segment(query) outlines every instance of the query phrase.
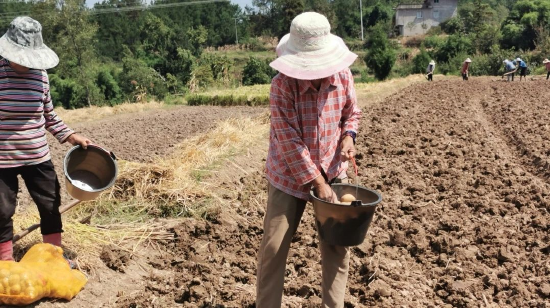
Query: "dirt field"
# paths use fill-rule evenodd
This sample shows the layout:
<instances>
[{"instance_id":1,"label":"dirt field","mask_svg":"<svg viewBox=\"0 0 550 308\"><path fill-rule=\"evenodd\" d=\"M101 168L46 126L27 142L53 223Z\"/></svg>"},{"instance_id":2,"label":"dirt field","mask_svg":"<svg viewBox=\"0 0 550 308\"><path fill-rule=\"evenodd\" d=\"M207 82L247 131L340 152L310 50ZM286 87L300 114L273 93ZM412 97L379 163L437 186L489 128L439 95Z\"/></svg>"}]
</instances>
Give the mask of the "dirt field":
<instances>
[{"instance_id":1,"label":"dirt field","mask_svg":"<svg viewBox=\"0 0 550 308\"><path fill-rule=\"evenodd\" d=\"M360 184L379 191L383 198L364 244L353 248L346 307L550 307L550 159L550 94L547 82L535 81L509 83L482 78L472 78L467 82L448 80L414 85L376 104L362 102L364 115L357 142ZM69 303L43 301L36 307L254 307L256 255L261 237L267 185L262 172L266 148L259 148L248 157L234 160L243 167L237 172L230 165L225 172L233 176L234 181L219 181L219 188L228 204L220 216L207 221L187 219L166 221L167 229L175 233L175 240L144 248L139 259L113 247L104 247L103 264L90 273L90 281L83 291ZM103 144L125 159L147 161L153 155L165 155L181 138L207 130L219 119L229 116L253 116L266 111L262 108L242 108L182 107L146 116L139 114L74 127ZM293 243L287 265L284 302L286 307L318 307L320 303L320 261L312 208L308 207ZM53 151L58 158L68 148L56 146Z\"/></svg>"}]
</instances>

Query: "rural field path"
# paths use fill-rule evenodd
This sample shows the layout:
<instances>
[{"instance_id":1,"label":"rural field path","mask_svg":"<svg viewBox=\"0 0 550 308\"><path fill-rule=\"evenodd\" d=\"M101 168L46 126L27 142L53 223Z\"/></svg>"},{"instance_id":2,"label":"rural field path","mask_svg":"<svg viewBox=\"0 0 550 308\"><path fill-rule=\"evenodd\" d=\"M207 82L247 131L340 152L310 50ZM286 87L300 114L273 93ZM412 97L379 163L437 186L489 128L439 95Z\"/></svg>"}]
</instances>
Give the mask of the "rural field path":
<instances>
[{"instance_id":1,"label":"rural field path","mask_svg":"<svg viewBox=\"0 0 550 308\"><path fill-rule=\"evenodd\" d=\"M452 79L439 79L431 83L417 82L407 87L395 86L399 91L384 88L384 93L372 96L367 89L360 103L364 113L357 142L360 184L380 191L384 199L378 208L365 242L352 250L346 307L546 307L550 299L550 160L550 93L546 90L549 84L541 80L509 83L489 78L472 78L468 82ZM90 274L88 286L69 303L44 301L32 307L252 307L254 302L256 253L261 237L267 185L262 171L267 143L263 140L257 148L235 159L208 181L219 180L219 189L224 191L225 206L219 215L208 220L184 219L164 221L167 230L174 234L174 240L161 242L144 250L146 257L132 258L123 251L112 249L112 255L129 259L122 271L114 271L100 264ZM103 144L124 159L146 162L153 157L169 153L172 147L188 136L203 133L224 117L254 117L266 112L266 108L179 107L145 114L131 114L73 127ZM320 262L313 210L309 206L293 242L287 265L284 302L286 307L318 307L320 303ZM65 146L55 146L52 150L58 160L66 150Z\"/></svg>"}]
</instances>

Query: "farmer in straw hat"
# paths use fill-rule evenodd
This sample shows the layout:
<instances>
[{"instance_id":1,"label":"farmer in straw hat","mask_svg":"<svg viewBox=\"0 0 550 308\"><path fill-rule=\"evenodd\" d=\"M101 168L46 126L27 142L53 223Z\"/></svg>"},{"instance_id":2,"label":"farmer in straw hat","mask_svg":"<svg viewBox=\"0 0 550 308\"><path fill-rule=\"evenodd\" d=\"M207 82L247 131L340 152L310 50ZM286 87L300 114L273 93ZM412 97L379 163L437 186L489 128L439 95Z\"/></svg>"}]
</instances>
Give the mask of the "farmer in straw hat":
<instances>
[{"instance_id":1,"label":"farmer in straw hat","mask_svg":"<svg viewBox=\"0 0 550 308\"><path fill-rule=\"evenodd\" d=\"M17 202L18 184L18 174L22 177L31 196L38 208L40 216L40 226L44 241L61 247L62 220L59 212L60 200L60 186L51 159L46 137L47 130L61 143L68 142L73 145L80 145L85 148L92 142L68 128L54 111L50 93L48 76L45 70L56 66L59 60L56 54L43 43L40 23L29 17L17 17L11 23L7 31L0 39L0 122L0 260L13 260L13 225L12 216L14 215Z\"/></svg>"},{"instance_id":2,"label":"farmer in straw hat","mask_svg":"<svg viewBox=\"0 0 550 308\"><path fill-rule=\"evenodd\" d=\"M428 81L433 81L433 75L435 68L435 61L433 60L431 60L428 65L427 69L427 73L426 77Z\"/></svg>"},{"instance_id":3,"label":"farmer in straw hat","mask_svg":"<svg viewBox=\"0 0 550 308\"><path fill-rule=\"evenodd\" d=\"M461 71L462 76L463 80L465 80L467 81L469 77L469 66L472 61L470 58L467 58L463 63Z\"/></svg>"},{"instance_id":4,"label":"farmer in straw hat","mask_svg":"<svg viewBox=\"0 0 550 308\"><path fill-rule=\"evenodd\" d=\"M546 80L548 80L550 76L550 61L548 59L544 59L543 62L543 63L545 66L547 70L547 76Z\"/></svg>"},{"instance_id":5,"label":"farmer in straw hat","mask_svg":"<svg viewBox=\"0 0 550 308\"><path fill-rule=\"evenodd\" d=\"M361 112L357 105L353 77L349 68L358 56L339 43L340 39L330 33L330 24L324 15L307 11L295 17L291 24L288 40L281 48L279 57L270 64L280 73L272 79L270 94L271 123L269 151L266 166L266 176L269 182L267 208L264 220L264 234L258 256L256 308L281 307L283 291L286 262L292 238L298 227L312 187L318 197L324 200L335 202L337 198L329 183L337 182L346 169L342 163L351 159L355 154L354 144ZM348 247L330 245L321 240L319 244L322 258L322 299L324 307L343 307L345 290L348 274L350 251Z\"/></svg>"}]
</instances>

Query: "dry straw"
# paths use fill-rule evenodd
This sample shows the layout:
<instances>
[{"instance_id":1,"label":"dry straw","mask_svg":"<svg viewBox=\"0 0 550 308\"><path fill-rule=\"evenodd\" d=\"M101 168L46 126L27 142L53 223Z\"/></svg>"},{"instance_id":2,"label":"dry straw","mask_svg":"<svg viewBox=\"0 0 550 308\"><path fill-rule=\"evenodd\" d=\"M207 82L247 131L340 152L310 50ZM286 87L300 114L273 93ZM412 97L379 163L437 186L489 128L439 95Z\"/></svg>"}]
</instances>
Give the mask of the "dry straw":
<instances>
[{"instance_id":1,"label":"dry straw","mask_svg":"<svg viewBox=\"0 0 550 308\"><path fill-rule=\"evenodd\" d=\"M138 163L119 160L119 176L112 190L104 194L96 201L84 202L64 214L64 244L71 249L70 255L78 256L79 261L84 268L93 269L93 264L101 252L101 248L106 244L114 245L133 254L137 245L143 245L159 239L170 239L173 235L165 231L167 226L153 221L147 214L155 214L163 208L179 208L186 212L177 214L189 216L202 216L206 213L217 213L224 202L217 194L216 189L204 182L227 158L244 152L259 140L267 138L269 128L267 112L259 118L229 119L219 123L215 129L203 135L191 138L176 147L172 155L160 159L154 163ZM34 207L29 207L14 217L16 233L39 221L39 217ZM21 255L31 245L41 241L40 232L33 232L19 241L15 251ZM123 211L127 217L110 217L114 211ZM94 222L101 219L101 226Z\"/></svg>"}]
</instances>

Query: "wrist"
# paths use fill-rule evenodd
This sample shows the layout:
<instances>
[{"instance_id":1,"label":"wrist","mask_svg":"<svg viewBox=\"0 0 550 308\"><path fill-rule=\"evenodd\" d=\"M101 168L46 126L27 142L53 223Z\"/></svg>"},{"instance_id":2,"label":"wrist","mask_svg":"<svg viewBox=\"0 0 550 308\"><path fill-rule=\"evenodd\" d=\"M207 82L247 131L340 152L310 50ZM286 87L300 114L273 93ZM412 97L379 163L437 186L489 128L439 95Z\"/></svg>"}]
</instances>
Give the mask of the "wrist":
<instances>
[{"instance_id":1,"label":"wrist","mask_svg":"<svg viewBox=\"0 0 550 308\"><path fill-rule=\"evenodd\" d=\"M320 175L312 181L312 183L313 187L317 189L318 188L322 186L322 185L326 183L326 182L323 176L321 175Z\"/></svg>"},{"instance_id":2,"label":"wrist","mask_svg":"<svg viewBox=\"0 0 550 308\"><path fill-rule=\"evenodd\" d=\"M350 137L352 138L353 142L354 145L356 141L356 132L349 130L345 132L343 136L344 138L349 136Z\"/></svg>"}]
</instances>

